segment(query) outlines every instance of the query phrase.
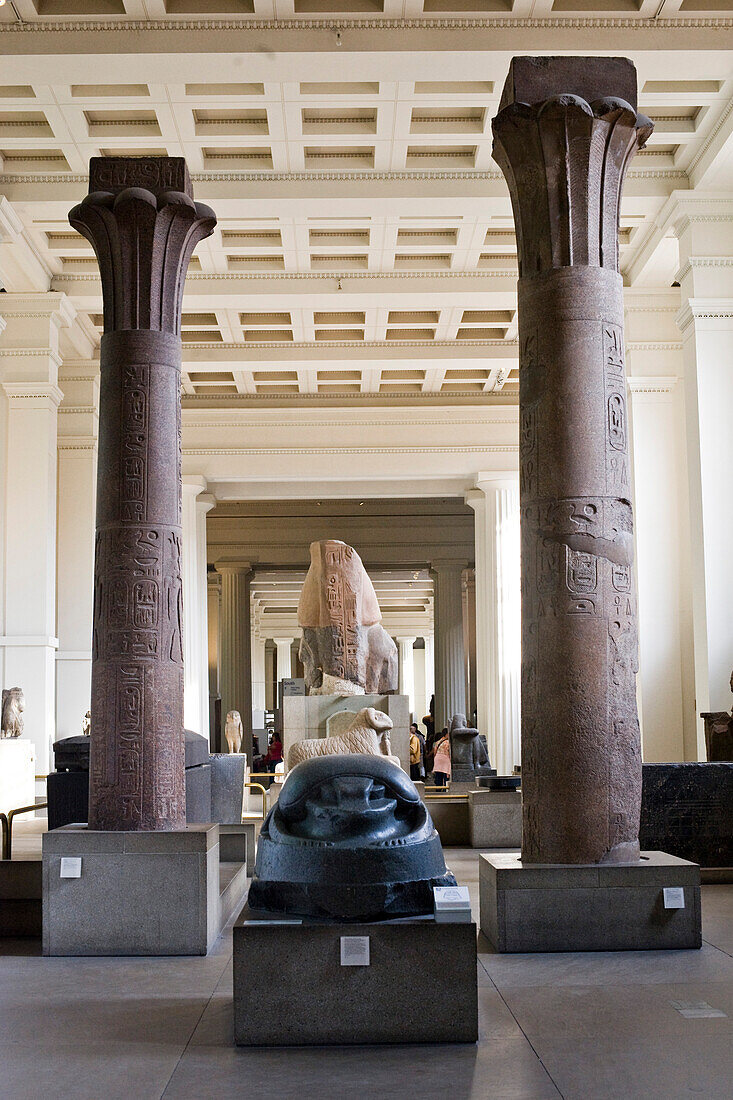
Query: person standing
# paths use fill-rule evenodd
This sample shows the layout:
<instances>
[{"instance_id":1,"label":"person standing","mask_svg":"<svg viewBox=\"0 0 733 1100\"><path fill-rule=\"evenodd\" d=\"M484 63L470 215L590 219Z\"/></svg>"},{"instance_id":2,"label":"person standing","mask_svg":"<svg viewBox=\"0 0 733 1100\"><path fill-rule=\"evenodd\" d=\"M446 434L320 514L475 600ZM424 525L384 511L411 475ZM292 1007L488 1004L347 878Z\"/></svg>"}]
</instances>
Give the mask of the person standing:
<instances>
[{"instance_id":1,"label":"person standing","mask_svg":"<svg viewBox=\"0 0 733 1100\"><path fill-rule=\"evenodd\" d=\"M417 733L417 727L415 723L411 723L410 728L409 748L410 756L410 776L411 780L416 781L421 778L421 762L422 756L420 740Z\"/></svg>"},{"instance_id":2,"label":"person standing","mask_svg":"<svg viewBox=\"0 0 733 1100\"><path fill-rule=\"evenodd\" d=\"M434 785L441 787L446 787L451 774L450 740L447 727L442 730L441 736L437 739L434 749L433 774Z\"/></svg>"}]
</instances>

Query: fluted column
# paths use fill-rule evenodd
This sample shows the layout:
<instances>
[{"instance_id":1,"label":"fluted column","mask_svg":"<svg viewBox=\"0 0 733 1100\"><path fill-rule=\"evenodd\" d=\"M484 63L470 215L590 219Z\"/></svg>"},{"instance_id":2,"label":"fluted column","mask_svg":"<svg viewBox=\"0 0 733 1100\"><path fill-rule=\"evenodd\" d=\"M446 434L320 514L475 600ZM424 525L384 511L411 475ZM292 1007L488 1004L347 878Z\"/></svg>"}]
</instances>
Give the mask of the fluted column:
<instances>
[{"instance_id":1,"label":"fluted column","mask_svg":"<svg viewBox=\"0 0 733 1100\"><path fill-rule=\"evenodd\" d=\"M21 686L26 700L24 736L34 743L37 772L44 774L51 770L50 749L55 737L55 697L57 637L56 593L58 464L57 453L58 407L63 395L57 383L60 363L59 344L61 330L71 324L76 313L64 294L55 293L7 293L0 294L0 306L5 324L0 329L0 674L3 687Z\"/></svg>"},{"instance_id":2,"label":"fluted column","mask_svg":"<svg viewBox=\"0 0 733 1100\"><path fill-rule=\"evenodd\" d=\"M415 720L422 716L415 715L415 674L414 651L415 636L396 636L399 653L399 690L400 694L408 697L410 710Z\"/></svg>"},{"instance_id":3,"label":"fluted column","mask_svg":"<svg viewBox=\"0 0 733 1100\"><path fill-rule=\"evenodd\" d=\"M253 728L260 729L264 728L266 704L266 668L265 651L266 639L255 631L252 638L252 700Z\"/></svg>"},{"instance_id":4,"label":"fluted column","mask_svg":"<svg viewBox=\"0 0 733 1100\"><path fill-rule=\"evenodd\" d=\"M222 728L229 710L237 710L242 718L244 737L243 751L247 753L250 761L252 750L252 722L251 669L250 586L252 571L250 562L217 562L216 569L221 576L220 624L219 639L219 688L221 696Z\"/></svg>"},{"instance_id":5,"label":"fluted column","mask_svg":"<svg viewBox=\"0 0 733 1100\"><path fill-rule=\"evenodd\" d=\"M438 731L448 725L453 714L466 712L466 685L463 620L462 573L465 563L450 561L432 561L435 595L435 620L434 643L436 709L435 714L436 727Z\"/></svg>"},{"instance_id":6,"label":"fluted column","mask_svg":"<svg viewBox=\"0 0 733 1100\"><path fill-rule=\"evenodd\" d=\"M93 244L101 271L104 320L101 366L94 617L92 652L92 725L89 828L117 830L171 830L185 827L183 724L183 616L181 504L180 310L187 264L197 243L212 232L216 220L210 208L195 203L184 160L166 158L91 158L89 195L69 215L70 224Z\"/></svg>"},{"instance_id":7,"label":"fluted column","mask_svg":"<svg viewBox=\"0 0 733 1100\"><path fill-rule=\"evenodd\" d=\"M424 636L425 650L425 679L426 715L428 712L431 699L435 692L435 671L434 648L434 631Z\"/></svg>"},{"instance_id":8,"label":"fluted column","mask_svg":"<svg viewBox=\"0 0 733 1100\"><path fill-rule=\"evenodd\" d=\"M522 557L522 730L523 860L544 863L620 862L637 859L641 787L641 761L635 687L637 648L624 357L622 280L618 268L618 213L624 174L633 155L651 133L651 122L636 112L636 73L625 58L514 58L494 123L494 155L507 179L512 200L519 254L520 470Z\"/></svg>"},{"instance_id":9,"label":"fluted column","mask_svg":"<svg viewBox=\"0 0 733 1100\"><path fill-rule=\"evenodd\" d=\"M519 543L519 495L517 475L481 473L476 480L476 488L466 493L466 501L475 511L477 695L478 729L487 736L490 761L500 774L509 774L520 760L520 673L521 653Z\"/></svg>"},{"instance_id":10,"label":"fluted column","mask_svg":"<svg viewBox=\"0 0 733 1100\"><path fill-rule=\"evenodd\" d=\"M197 475L185 475L183 479L183 496L182 519L183 543L182 551L184 614L184 727L209 738L208 610L208 593L206 531L206 514L215 504L214 498L206 492L207 480Z\"/></svg>"}]
</instances>

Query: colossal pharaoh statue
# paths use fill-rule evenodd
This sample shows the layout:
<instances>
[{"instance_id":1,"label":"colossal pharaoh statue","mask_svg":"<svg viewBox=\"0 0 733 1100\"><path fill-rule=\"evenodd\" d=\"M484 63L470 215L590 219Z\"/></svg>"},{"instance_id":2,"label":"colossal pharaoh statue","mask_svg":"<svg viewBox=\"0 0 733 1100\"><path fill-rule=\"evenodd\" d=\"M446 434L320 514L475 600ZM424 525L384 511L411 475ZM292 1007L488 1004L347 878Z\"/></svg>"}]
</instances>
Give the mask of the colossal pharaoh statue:
<instances>
[{"instance_id":1,"label":"colossal pharaoh statue","mask_svg":"<svg viewBox=\"0 0 733 1100\"><path fill-rule=\"evenodd\" d=\"M309 694L394 694L398 685L398 660L396 645L381 625L381 612L373 586L356 551L341 541L325 540L310 544L311 564L303 586L298 607L298 622L303 631L299 653L304 666L306 685Z\"/></svg>"}]
</instances>

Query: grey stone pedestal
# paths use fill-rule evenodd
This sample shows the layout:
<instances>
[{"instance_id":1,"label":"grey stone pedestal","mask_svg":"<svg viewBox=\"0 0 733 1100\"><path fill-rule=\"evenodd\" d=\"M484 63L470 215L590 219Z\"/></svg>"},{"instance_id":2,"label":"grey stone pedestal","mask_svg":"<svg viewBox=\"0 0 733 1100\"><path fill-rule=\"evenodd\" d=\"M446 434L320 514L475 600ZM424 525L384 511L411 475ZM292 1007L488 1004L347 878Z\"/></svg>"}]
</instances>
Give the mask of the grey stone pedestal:
<instances>
[{"instance_id":1,"label":"grey stone pedestal","mask_svg":"<svg viewBox=\"0 0 733 1100\"><path fill-rule=\"evenodd\" d=\"M522 832L522 807L521 794L517 791L499 791L475 789L468 792L470 843L473 848L520 848Z\"/></svg>"},{"instance_id":2,"label":"grey stone pedestal","mask_svg":"<svg viewBox=\"0 0 733 1100\"><path fill-rule=\"evenodd\" d=\"M436 924L432 917L386 922L355 923L325 922L280 923L256 919L247 906L234 926L234 1042L246 1046L365 1044L419 1042L476 1042L478 1037L476 957L476 928L474 924ZM341 965L341 937L369 937L369 965ZM269 973L275 980L262 980Z\"/></svg>"},{"instance_id":3,"label":"grey stone pedestal","mask_svg":"<svg viewBox=\"0 0 733 1100\"><path fill-rule=\"evenodd\" d=\"M701 947L700 866L661 852L644 852L639 864L577 865L524 865L516 854L493 853L479 856L480 916L481 930L499 952L519 952L647 950L697 948ZM665 908L664 888L682 887L685 908Z\"/></svg>"},{"instance_id":4,"label":"grey stone pedestal","mask_svg":"<svg viewBox=\"0 0 733 1100\"><path fill-rule=\"evenodd\" d=\"M185 830L166 832L91 831L85 826L71 825L43 834L43 954L48 955L145 955L205 955L216 940L225 922L241 903L247 888L246 870L242 863L220 863L219 829L217 824L188 825ZM66 862L62 868L62 860L81 860L80 868ZM80 877L63 877L78 868Z\"/></svg>"}]
</instances>

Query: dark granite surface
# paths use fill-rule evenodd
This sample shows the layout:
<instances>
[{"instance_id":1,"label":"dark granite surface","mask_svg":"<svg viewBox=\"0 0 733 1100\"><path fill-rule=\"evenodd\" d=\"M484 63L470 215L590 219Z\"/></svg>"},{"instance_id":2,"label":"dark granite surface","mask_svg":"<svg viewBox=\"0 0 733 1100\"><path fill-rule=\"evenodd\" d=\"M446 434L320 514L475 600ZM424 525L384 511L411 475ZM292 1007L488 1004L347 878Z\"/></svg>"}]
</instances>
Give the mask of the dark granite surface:
<instances>
[{"instance_id":1,"label":"dark granite surface","mask_svg":"<svg viewBox=\"0 0 733 1100\"><path fill-rule=\"evenodd\" d=\"M644 764L640 840L642 849L661 850L707 867L733 867L733 763L674 763Z\"/></svg>"}]
</instances>

